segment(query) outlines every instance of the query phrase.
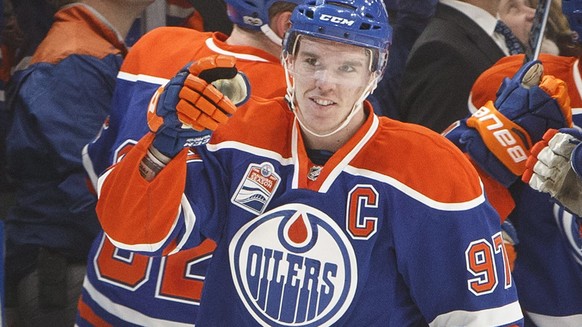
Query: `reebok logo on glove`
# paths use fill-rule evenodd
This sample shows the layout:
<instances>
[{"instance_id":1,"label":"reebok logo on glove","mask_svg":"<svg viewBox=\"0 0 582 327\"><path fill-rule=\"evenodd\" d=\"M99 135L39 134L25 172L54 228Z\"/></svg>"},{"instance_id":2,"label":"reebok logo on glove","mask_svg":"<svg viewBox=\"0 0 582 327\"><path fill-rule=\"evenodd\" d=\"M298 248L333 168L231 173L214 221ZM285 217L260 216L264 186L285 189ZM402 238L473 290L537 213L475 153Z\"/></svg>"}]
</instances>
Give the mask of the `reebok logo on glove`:
<instances>
[{"instance_id":1,"label":"reebok logo on glove","mask_svg":"<svg viewBox=\"0 0 582 327\"><path fill-rule=\"evenodd\" d=\"M516 175L521 175L525 169L524 162L528 158L529 152L528 150L531 146L531 141L526 131L497 111L492 101L489 101L471 116L467 121L467 126L474 128L479 132L484 142L492 153L508 168Z\"/></svg>"}]
</instances>

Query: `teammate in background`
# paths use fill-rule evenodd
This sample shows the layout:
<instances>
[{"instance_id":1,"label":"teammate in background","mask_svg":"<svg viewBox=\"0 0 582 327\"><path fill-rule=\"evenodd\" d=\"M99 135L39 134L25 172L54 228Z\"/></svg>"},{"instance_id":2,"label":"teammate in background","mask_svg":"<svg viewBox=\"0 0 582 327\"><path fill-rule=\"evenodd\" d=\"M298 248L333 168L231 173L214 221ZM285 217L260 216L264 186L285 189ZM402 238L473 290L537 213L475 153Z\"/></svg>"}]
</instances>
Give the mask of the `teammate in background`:
<instances>
[{"instance_id":1,"label":"teammate in background","mask_svg":"<svg viewBox=\"0 0 582 327\"><path fill-rule=\"evenodd\" d=\"M7 137L7 153L8 171L16 185L16 204L10 209L6 222L6 274L8 322L23 326L73 326L77 303L85 270L87 254L92 241L98 235L99 227L95 212L95 200L86 187L80 153L83 147L97 132L108 112L116 75L127 50L122 40L134 20L153 0L85 0L65 7L57 12L51 29L32 57L30 66L19 78L13 101L14 120Z\"/></svg>"},{"instance_id":2,"label":"teammate in background","mask_svg":"<svg viewBox=\"0 0 582 327\"><path fill-rule=\"evenodd\" d=\"M234 76L236 59L229 56L211 56L197 61L177 74L152 98L148 121L151 131L99 180L98 213L107 236L119 247L159 255L192 248L208 237L218 242L205 282L197 325L248 326L253 325L421 326L444 326L521 325L522 316L502 244L498 216L485 199L476 171L454 146L428 129L376 116L366 98L381 77L387 61L391 30L383 3L371 0L316 0L295 8L283 45L283 60L288 80L287 98L252 98L235 113L236 107L208 82Z\"/></svg>"},{"instance_id":3,"label":"teammate in background","mask_svg":"<svg viewBox=\"0 0 582 327\"><path fill-rule=\"evenodd\" d=\"M30 60L36 49L46 36L54 20L54 14L62 7L68 4L75 2L75 0L5 0L5 2L10 3L17 21L17 25L20 30L22 39L15 47L11 49L13 52L13 69L17 71L24 69L28 66Z\"/></svg>"},{"instance_id":4,"label":"teammate in background","mask_svg":"<svg viewBox=\"0 0 582 327\"><path fill-rule=\"evenodd\" d=\"M205 31L210 31L221 32L225 34L230 35L233 27L232 22L228 16L226 11L227 1L223 0L210 1L202 0L189 0L202 19L203 29ZM170 1L184 1L182 0L167 0ZM252 5L252 2L248 3Z\"/></svg>"},{"instance_id":5,"label":"teammate in background","mask_svg":"<svg viewBox=\"0 0 582 327\"><path fill-rule=\"evenodd\" d=\"M146 116L149 101L159 86L165 83L187 63L214 54L227 54L237 57L237 66L250 80L252 95L267 97L284 96L286 88L284 70L280 63L281 39L289 24L292 9L301 1L295 0L282 1L270 0L227 0L229 17L235 26L230 36L219 33L205 33L189 29L173 27L159 28L145 35L132 47L121 69L114 94L112 113L98 139L88 145L84 154L87 172L94 177L101 174L107 167L116 162L148 131ZM100 325L105 322L116 326L130 324L145 326L156 326L175 323L195 324L205 272L215 244L209 241L198 247L166 257L150 257L114 248L107 238L100 236L94 243L89 255L86 280L84 281L82 298L79 303L77 325L82 326Z\"/></svg>"},{"instance_id":6,"label":"teammate in background","mask_svg":"<svg viewBox=\"0 0 582 327\"><path fill-rule=\"evenodd\" d=\"M221 32L228 35L232 32L232 23L229 19L226 12L226 5L223 0L216 0L212 1L202 0L165 0L165 9L166 13L165 20L165 26L178 26L190 28L201 31L210 31ZM138 18L133 24L126 38L126 43L129 47L133 46L141 36L147 32L144 29L144 22L142 18Z\"/></svg>"},{"instance_id":7,"label":"teammate in background","mask_svg":"<svg viewBox=\"0 0 582 327\"><path fill-rule=\"evenodd\" d=\"M472 159L503 187L494 192L496 197L507 191L515 206L509 217L514 224L518 241L516 245L517 255L513 272L521 304L525 313L527 326L582 326L582 295L578 290L582 289L582 252L579 228L580 220L553 202L549 194L538 192L520 180L525 164L528 151L514 151L516 164L497 160L501 149L495 148L493 157L488 150L490 144L481 142L478 132L474 129L461 126L450 132L448 137L462 146L473 148ZM562 118L553 111L536 111L531 109L548 97L531 97L531 91L525 91L514 83L508 83L516 88L515 95L530 96L531 101L513 102L513 110L505 111L496 106L503 115L507 116L512 122L503 121L504 127L490 130L505 134L508 143L517 150L530 148L532 144L540 141L548 128L560 129L569 126L567 116L571 115L574 125L582 125L582 87L579 82L579 57L555 56L541 53L540 58L545 75L554 76L564 81L569 95L571 112L565 102ZM497 91L498 87L506 76L512 76L523 65L524 57L520 55L503 58L480 76L473 87L471 97L475 115L484 117L485 110L480 109ZM582 25L577 17L582 5L582 0L562 1L564 13L569 20L571 28L578 33L582 33ZM525 144L512 142L523 139L514 133L509 134L502 131L521 130L523 135L528 135L529 139ZM549 134L544 141L551 139ZM524 108L524 104L533 106ZM533 87L536 92L541 89ZM550 100L548 104L556 103Z\"/></svg>"}]
</instances>

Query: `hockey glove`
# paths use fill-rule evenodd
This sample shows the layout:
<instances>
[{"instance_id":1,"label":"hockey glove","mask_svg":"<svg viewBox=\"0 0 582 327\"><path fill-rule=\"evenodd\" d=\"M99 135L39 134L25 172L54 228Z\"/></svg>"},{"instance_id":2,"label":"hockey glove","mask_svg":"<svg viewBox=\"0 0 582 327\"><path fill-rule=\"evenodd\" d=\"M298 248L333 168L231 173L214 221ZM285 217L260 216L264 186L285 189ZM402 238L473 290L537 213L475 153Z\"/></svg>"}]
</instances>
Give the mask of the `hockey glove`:
<instances>
[{"instance_id":1,"label":"hockey glove","mask_svg":"<svg viewBox=\"0 0 582 327\"><path fill-rule=\"evenodd\" d=\"M455 126L447 130L445 136L468 154L480 167L506 187L515 182L525 169L525 163L529 154L529 150L533 144L541 139L544 132L550 128L568 127L572 125L570 102L566 86L564 82L551 76L542 76L540 85L535 85L541 76L543 69L539 60L525 64L511 79L506 78L499 89L495 103L489 101L470 117L454 124Z\"/></svg>"},{"instance_id":2,"label":"hockey glove","mask_svg":"<svg viewBox=\"0 0 582 327\"><path fill-rule=\"evenodd\" d=\"M160 87L150 102L148 110L148 124L150 131L156 134L152 145L164 155L172 158L185 147L204 145L209 141L212 131L225 122L236 110L235 104L216 89L210 82L225 79L232 79L236 83L243 83L238 89L245 91L244 97L234 100L240 102L246 100L248 92L248 83L245 77L237 73L234 57L219 55L213 55L187 65L164 86Z\"/></svg>"},{"instance_id":3,"label":"hockey glove","mask_svg":"<svg viewBox=\"0 0 582 327\"><path fill-rule=\"evenodd\" d=\"M522 180L530 185L533 189L550 194L553 198L571 212L582 218L582 131L574 128L565 128L567 129L551 130L546 133L541 141L535 144L531 151L531 154L526 164L526 170L522 176Z\"/></svg>"}]
</instances>

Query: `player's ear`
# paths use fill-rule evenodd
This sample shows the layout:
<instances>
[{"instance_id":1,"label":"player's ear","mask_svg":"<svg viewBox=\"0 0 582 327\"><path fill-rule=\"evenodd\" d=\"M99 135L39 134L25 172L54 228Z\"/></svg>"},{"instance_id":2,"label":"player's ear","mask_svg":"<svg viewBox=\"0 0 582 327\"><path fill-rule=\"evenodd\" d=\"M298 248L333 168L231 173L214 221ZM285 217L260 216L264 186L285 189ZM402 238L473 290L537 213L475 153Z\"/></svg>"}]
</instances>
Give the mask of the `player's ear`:
<instances>
[{"instance_id":1,"label":"player's ear","mask_svg":"<svg viewBox=\"0 0 582 327\"><path fill-rule=\"evenodd\" d=\"M290 26L290 19L292 12L288 11L285 11L278 13L273 17L271 19L270 26L273 31L281 38L283 38L285 34L285 33Z\"/></svg>"}]
</instances>

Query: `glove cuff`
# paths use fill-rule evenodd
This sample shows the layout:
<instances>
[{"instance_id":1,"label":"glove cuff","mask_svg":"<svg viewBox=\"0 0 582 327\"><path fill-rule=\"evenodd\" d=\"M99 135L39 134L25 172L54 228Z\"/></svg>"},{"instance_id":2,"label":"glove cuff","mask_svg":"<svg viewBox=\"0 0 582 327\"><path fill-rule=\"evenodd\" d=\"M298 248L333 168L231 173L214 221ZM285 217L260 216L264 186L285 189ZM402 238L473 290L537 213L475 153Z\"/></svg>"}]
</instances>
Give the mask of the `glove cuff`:
<instances>
[{"instance_id":1,"label":"glove cuff","mask_svg":"<svg viewBox=\"0 0 582 327\"><path fill-rule=\"evenodd\" d=\"M489 101L467 120L467 126L476 129L487 147L495 156L500 161L515 175L521 175L525 169L525 163L528 157L531 144L531 140L528 133L521 127L507 118L496 109L492 101Z\"/></svg>"},{"instance_id":2,"label":"glove cuff","mask_svg":"<svg viewBox=\"0 0 582 327\"><path fill-rule=\"evenodd\" d=\"M180 135L170 135L173 134L177 134L172 129L162 127L155 136L154 140L152 144L157 150L161 154L166 157L171 158L175 157L184 147L182 143L183 139L178 136Z\"/></svg>"}]
</instances>

